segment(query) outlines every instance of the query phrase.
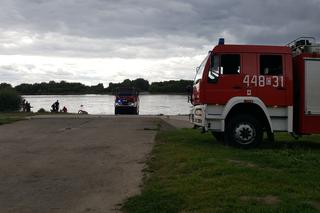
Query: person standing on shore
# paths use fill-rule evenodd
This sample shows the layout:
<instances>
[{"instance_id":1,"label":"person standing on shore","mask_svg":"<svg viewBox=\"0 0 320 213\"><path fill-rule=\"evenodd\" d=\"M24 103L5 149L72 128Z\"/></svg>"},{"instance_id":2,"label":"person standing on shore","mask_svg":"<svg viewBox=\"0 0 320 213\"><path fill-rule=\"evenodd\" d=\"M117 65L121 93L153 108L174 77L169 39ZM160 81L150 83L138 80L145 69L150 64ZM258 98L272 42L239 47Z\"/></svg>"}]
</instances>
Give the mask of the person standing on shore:
<instances>
[{"instance_id":1,"label":"person standing on shore","mask_svg":"<svg viewBox=\"0 0 320 213\"><path fill-rule=\"evenodd\" d=\"M32 108L30 103L27 101L25 103L25 111L27 112L31 112L31 108Z\"/></svg>"},{"instance_id":2,"label":"person standing on shore","mask_svg":"<svg viewBox=\"0 0 320 213\"><path fill-rule=\"evenodd\" d=\"M22 110L24 112L26 112L26 101L24 98L21 104Z\"/></svg>"},{"instance_id":3,"label":"person standing on shore","mask_svg":"<svg viewBox=\"0 0 320 213\"><path fill-rule=\"evenodd\" d=\"M56 112L59 112L59 102L58 99L55 103Z\"/></svg>"},{"instance_id":4,"label":"person standing on shore","mask_svg":"<svg viewBox=\"0 0 320 213\"><path fill-rule=\"evenodd\" d=\"M53 109L50 111L55 112L59 112L59 101L58 100L54 103L53 103L51 107Z\"/></svg>"}]
</instances>

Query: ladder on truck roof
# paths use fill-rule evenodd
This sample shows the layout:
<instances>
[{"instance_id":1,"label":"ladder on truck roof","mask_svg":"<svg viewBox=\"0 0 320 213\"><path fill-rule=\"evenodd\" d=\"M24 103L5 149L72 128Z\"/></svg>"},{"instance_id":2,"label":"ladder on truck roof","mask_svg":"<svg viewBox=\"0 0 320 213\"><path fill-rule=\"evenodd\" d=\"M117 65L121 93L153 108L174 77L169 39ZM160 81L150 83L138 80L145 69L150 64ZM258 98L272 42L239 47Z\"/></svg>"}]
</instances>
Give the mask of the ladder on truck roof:
<instances>
[{"instance_id":1,"label":"ladder on truck roof","mask_svg":"<svg viewBox=\"0 0 320 213\"><path fill-rule=\"evenodd\" d=\"M286 46L290 47L294 56L300 55L302 53L315 53L320 54L320 44L318 43L316 43L316 39L313 37L300 37L288 43Z\"/></svg>"}]
</instances>

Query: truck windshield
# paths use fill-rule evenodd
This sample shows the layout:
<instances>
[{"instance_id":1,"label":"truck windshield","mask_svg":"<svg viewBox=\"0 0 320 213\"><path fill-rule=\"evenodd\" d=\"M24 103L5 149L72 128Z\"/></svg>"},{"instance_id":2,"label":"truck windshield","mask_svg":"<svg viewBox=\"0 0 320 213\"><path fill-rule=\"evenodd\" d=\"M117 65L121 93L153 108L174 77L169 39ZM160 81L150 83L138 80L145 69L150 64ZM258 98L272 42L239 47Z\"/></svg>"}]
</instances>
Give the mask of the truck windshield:
<instances>
[{"instance_id":1,"label":"truck windshield","mask_svg":"<svg viewBox=\"0 0 320 213\"><path fill-rule=\"evenodd\" d=\"M137 96L138 94L138 92L136 90L132 89L119 89L116 94L118 96Z\"/></svg>"},{"instance_id":2,"label":"truck windshield","mask_svg":"<svg viewBox=\"0 0 320 213\"><path fill-rule=\"evenodd\" d=\"M209 59L210 54L208 54L204 60L202 62L198 68L197 66L197 70L194 82L194 84L198 83L202 78L203 73L206 65L207 63L208 57Z\"/></svg>"}]
</instances>

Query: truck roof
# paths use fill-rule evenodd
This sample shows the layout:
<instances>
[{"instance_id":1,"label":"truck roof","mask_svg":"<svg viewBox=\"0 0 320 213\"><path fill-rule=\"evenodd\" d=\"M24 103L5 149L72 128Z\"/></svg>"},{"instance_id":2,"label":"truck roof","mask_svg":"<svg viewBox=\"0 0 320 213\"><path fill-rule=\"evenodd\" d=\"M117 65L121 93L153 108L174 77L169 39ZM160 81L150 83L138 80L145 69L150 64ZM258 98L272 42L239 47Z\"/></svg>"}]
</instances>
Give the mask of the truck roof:
<instances>
[{"instance_id":1,"label":"truck roof","mask_svg":"<svg viewBox=\"0 0 320 213\"><path fill-rule=\"evenodd\" d=\"M292 54L292 49L286 46L278 46L258 45L232 45L226 44L228 45L218 45L213 48L213 52L216 53L220 53L218 52L225 53L229 53L227 52L234 53L269 53L288 54Z\"/></svg>"},{"instance_id":2,"label":"truck roof","mask_svg":"<svg viewBox=\"0 0 320 213\"><path fill-rule=\"evenodd\" d=\"M134 88L118 88L116 91L116 95L121 96L138 96L138 90Z\"/></svg>"}]
</instances>

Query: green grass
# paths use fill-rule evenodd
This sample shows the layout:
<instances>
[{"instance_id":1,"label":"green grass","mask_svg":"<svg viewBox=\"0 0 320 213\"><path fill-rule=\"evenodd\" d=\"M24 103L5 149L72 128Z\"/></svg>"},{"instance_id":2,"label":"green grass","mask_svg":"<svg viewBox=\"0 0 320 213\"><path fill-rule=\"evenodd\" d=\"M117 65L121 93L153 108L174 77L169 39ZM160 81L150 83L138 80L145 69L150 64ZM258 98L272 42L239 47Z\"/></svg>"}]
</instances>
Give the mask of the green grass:
<instances>
[{"instance_id":1,"label":"green grass","mask_svg":"<svg viewBox=\"0 0 320 213\"><path fill-rule=\"evenodd\" d=\"M276 143L264 142L259 149L244 150L232 148L216 142L211 134L200 134L197 130L186 129L158 133L155 146L152 155L148 161L142 194L129 198L123 205L122 210L126 212L320 212L320 136L309 136L296 141L283 132L276 135Z\"/></svg>"},{"instance_id":2,"label":"green grass","mask_svg":"<svg viewBox=\"0 0 320 213\"><path fill-rule=\"evenodd\" d=\"M17 112L14 112L10 113L0 113L0 125L11 123L16 121L23 120L26 118L24 117L30 116L35 114L31 113Z\"/></svg>"},{"instance_id":3,"label":"green grass","mask_svg":"<svg viewBox=\"0 0 320 213\"><path fill-rule=\"evenodd\" d=\"M76 115L76 113L60 113L42 112L41 113L35 112L1 112L0 115L0 125L11 123L22 120L27 119L25 118L29 116L44 115L60 115L58 114L65 115Z\"/></svg>"}]
</instances>

